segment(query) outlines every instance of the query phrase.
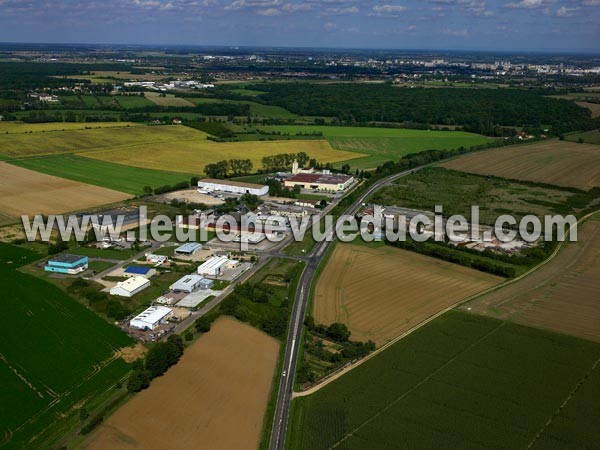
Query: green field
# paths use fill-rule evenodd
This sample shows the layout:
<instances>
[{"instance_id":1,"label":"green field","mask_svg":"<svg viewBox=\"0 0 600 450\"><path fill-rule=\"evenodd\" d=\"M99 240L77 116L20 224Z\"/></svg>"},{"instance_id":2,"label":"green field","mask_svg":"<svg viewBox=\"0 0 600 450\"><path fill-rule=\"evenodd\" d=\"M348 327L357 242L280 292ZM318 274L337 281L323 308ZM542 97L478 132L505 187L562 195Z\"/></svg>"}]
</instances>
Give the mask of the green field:
<instances>
[{"instance_id":1,"label":"green field","mask_svg":"<svg viewBox=\"0 0 600 450\"><path fill-rule=\"evenodd\" d=\"M518 220L529 213L539 216L552 213L572 213L569 200L574 194L570 191L558 188L531 186L524 183L459 172L438 167L424 169L401 179L377 192L371 199L375 203L382 205L394 205L425 210L433 212L436 205L441 205L445 216L459 214L471 218L471 205L479 205L481 223L493 225L497 217L504 214L511 214Z\"/></svg>"},{"instance_id":2,"label":"green field","mask_svg":"<svg viewBox=\"0 0 600 450\"><path fill-rule=\"evenodd\" d=\"M65 131L22 133L16 133L0 134L0 156L10 159L53 154L83 152L92 150L115 149L125 149L139 146L146 144L174 144L178 142L201 141L206 141L206 133L187 127L179 126L149 126L134 124L126 127L121 126L110 128L72 129Z\"/></svg>"},{"instance_id":3,"label":"green field","mask_svg":"<svg viewBox=\"0 0 600 450\"><path fill-rule=\"evenodd\" d=\"M136 95L121 95L114 97L115 101L122 107L125 109L129 109L149 107L155 106L153 102L149 100L142 96Z\"/></svg>"},{"instance_id":4,"label":"green field","mask_svg":"<svg viewBox=\"0 0 600 450\"><path fill-rule=\"evenodd\" d=\"M284 125L278 126L260 127L266 131L275 131L291 135L299 133L305 134L319 132L329 141L334 148L371 155L350 161L351 168L369 169L390 160L397 160L404 155L430 149L451 149L461 147L469 147L486 143L490 139L483 136L471 133L452 131L437 131L383 128L326 126L311 126Z\"/></svg>"},{"instance_id":5,"label":"green field","mask_svg":"<svg viewBox=\"0 0 600 450\"><path fill-rule=\"evenodd\" d=\"M584 143L595 144L600 144L600 130L594 130L590 131L565 135L565 140L577 142L579 138L584 138Z\"/></svg>"},{"instance_id":6,"label":"green field","mask_svg":"<svg viewBox=\"0 0 600 450\"><path fill-rule=\"evenodd\" d=\"M188 180L192 176L181 173L166 172L117 164L88 158L76 155L59 155L9 161L15 165L47 174L137 195L142 194L144 186L150 186L154 188L165 185L169 185Z\"/></svg>"},{"instance_id":7,"label":"green field","mask_svg":"<svg viewBox=\"0 0 600 450\"><path fill-rule=\"evenodd\" d=\"M465 448L474 449L497 448L595 448L600 440L600 432L597 426L598 416L600 365L596 365L600 357L600 344L487 318L452 311L423 327L367 362L313 394L293 400L287 448L316 450L329 448L375 450L398 448Z\"/></svg>"},{"instance_id":8,"label":"green field","mask_svg":"<svg viewBox=\"0 0 600 450\"><path fill-rule=\"evenodd\" d=\"M0 281L5 292L10 293L10 301L3 302L5 317L0 345L0 405L0 448L53 448L61 435L80 423L78 408L96 401L114 388L115 384L128 373L129 367L123 360L114 358L115 350L132 343L129 337L72 299L56 286L16 270L21 266L39 259L41 255L28 250L0 243Z\"/></svg>"}]
</instances>

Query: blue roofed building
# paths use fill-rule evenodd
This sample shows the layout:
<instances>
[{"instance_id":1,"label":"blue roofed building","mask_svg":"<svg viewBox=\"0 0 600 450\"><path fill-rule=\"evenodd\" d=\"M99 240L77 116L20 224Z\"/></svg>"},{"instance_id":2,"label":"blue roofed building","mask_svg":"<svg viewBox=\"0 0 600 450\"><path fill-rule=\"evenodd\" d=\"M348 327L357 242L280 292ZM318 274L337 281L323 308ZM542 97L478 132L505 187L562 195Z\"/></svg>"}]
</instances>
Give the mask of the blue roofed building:
<instances>
[{"instance_id":1,"label":"blue roofed building","mask_svg":"<svg viewBox=\"0 0 600 450\"><path fill-rule=\"evenodd\" d=\"M128 266L124 271L124 276L129 278L139 276L146 278L150 278L156 274L156 270L154 268L142 266Z\"/></svg>"},{"instance_id":2,"label":"blue roofed building","mask_svg":"<svg viewBox=\"0 0 600 450\"><path fill-rule=\"evenodd\" d=\"M67 254L60 254L50 259L44 267L45 271L72 275L84 272L88 267L89 260L87 256Z\"/></svg>"}]
</instances>

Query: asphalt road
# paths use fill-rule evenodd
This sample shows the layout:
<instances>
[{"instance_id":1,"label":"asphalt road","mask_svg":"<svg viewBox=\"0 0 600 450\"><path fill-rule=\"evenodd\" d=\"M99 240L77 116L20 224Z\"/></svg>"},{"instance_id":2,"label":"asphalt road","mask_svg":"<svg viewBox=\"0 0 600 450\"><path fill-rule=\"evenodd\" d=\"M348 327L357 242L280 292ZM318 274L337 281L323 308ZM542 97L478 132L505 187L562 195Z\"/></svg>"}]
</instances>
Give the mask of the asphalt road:
<instances>
[{"instance_id":1,"label":"asphalt road","mask_svg":"<svg viewBox=\"0 0 600 450\"><path fill-rule=\"evenodd\" d=\"M301 334L311 288L315 274L321 260L329 247L333 242L335 238L332 227L324 234L329 238L316 244L313 250L307 259L307 263L299 281L289 327L282 370L269 448L273 450L280 450L284 449L289 412L293 390ZM410 174L419 169L413 169L384 178L373 185L353 204L346 210L345 214L352 215L357 213L366 199L375 192L396 179Z\"/></svg>"}]
</instances>

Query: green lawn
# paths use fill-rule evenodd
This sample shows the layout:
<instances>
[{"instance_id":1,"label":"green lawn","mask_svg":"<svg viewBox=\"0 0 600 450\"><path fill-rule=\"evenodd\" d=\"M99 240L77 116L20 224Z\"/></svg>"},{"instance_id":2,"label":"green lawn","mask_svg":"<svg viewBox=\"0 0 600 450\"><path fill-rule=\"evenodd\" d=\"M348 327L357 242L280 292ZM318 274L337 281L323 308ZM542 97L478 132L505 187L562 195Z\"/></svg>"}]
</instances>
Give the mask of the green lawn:
<instances>
[{"instance_id":1,"label":"green lawn","mask_svg":"<svg viewBox=\"0 0 600 450\"><path fill-rule=\"evenodd\" d=\"M131 249L127 250L109 249L104 249L92 247L75 247L68 250L68 253L87 256L97 258L117 260L126 260L130 258L141 251L136 251Z\"/></svg>"},{"instance_id":2,"label":"green lawn","mask_svg":"<svg viewBox=\"0 0 600 450\"><path fill-rule=\"evenodd\" d=\"M0 243L0 282L4 290L10 293L10 300L3 304L6 317L0 342L0 405L0 445L4 448L53 448L61 436L80 423L77 409L114 388L115 384L128 373L129 367L122 359L112 359L115 350L133 343L129 337L88 310L57 287L43 280L19 271L19 267L39 259L41 255L26 249Z\"/></svg>"},{"instance_id":3,"label":"green lawn","mask_svg":"<svg viewBox=\"0 0 600 450\"><path fill-rule=\"evenodd\" d=\"M600 144L600 130L593 130L590 131L565 135L565 140L569 141L578 142L578 139L583 138L584 143L595 144Z\"/></svg>"},{"instance_id":4,"label":"green lawn","mask_svg":"<svg viewBox=\"0 0 600 450\"><path fill-rule=\"evenodd\" d=\"M600 440L597 406L600 396L599 390L600 366L592 368L600 356L600 344L487 318L452 311L425 326L314 394L293 400L287 448L315 450L333 448L372 450L399 448L529 448L595 448Z\"/></svg>"},{"instance_id":5,"label":"green lawn","mask_svg":"<svg viewBox=\"0 0 600 450\"><path fill-rule=\"evenodd\" d=\"M165 185L169 185L188 180L191 175L153 170L111 163L75 155L64 155L41 157L10 161L10 163L32 170L77 181L100 186L136 195L142 194L144 186L150 186L154 188Z\"/></svg>"},{"instance_id":6,"label":"green lawn","mask_svg":"<svg viewBox=\"0 0 600 450\"><path fill-rule=\"evenodd\" d=\"M356 152L371 155L366 157L350 160L349 164L354 168L365 169L373 168L382 163L391 160L397 160L404 155L430 149L451 149L461 147L469 147L486 143L491 139L483 136L471 133L455 131L437 131L385 128L328 126L296 125L260 127L266 131L277 131L283 134L308 134L319 131L330 143L336 149Z\"/></svg>"}]
</instances>

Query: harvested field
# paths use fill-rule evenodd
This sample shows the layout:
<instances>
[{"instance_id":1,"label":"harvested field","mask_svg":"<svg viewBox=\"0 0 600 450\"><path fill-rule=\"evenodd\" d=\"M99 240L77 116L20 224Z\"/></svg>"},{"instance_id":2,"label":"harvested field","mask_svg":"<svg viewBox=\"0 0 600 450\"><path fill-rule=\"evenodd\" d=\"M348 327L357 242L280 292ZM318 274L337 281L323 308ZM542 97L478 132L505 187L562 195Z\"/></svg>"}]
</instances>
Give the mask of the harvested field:
<instances>
[{"instance_id":1,"label":"harvested field","mask_svg":"<svg viewBox=\"0 0 600 450\"><path fill-rule=\"evenodd\" d=\"M177 97L172 94L163 94L156 92L147 92L144 94L145 98L149 100L155 104L160 106L193 107L195 104L183 98Z\"/></svg>"},{"instance_id":2,"label":"harvested field","mask_svg":"<svg viewBox=\"0 0 600 450\"><path fill-rule=\"evenodd\" d=\"M578 229L578 242L566 244L556 258L535 273L513 284L464 305L463 309L469 308L473 312L512 321L531 326L548 329L595 341L600 342L600 263L600 218L597 214L596 219L591 219Z\"/></svg>"},{"instance_id":3,"label":"harvested field","mask_svg":"<svg viewBox=\"0 0 600 450\"><path fill-rule=\"evenodd\" d=\"M600 116L600 104L596 103L584 102L576 102L576 104L584 108L586 108L590 110L592 114L592 117L595 118Z\"/></svg>"},{"instance_id":4,"label":"harvested field","mask_svg":"<svg viewBox=\"0 0 600 450\"><path fill-rule=\"evenodd\" d=\"M85 153L84 156L109 162L151 169L188 173L201 173L205 165L226 159L245 158L251 159L255 170L262 167L262 157L282 153L291 153L306 152L311 158L315 158L321 162L337 162L363 156L362 154L333 149L326 140L255 141L218 143L204 139L202 140L184 140L167 144L163 143L146 143L142 146L133 146L126 148ZM144 158L139 158L138 149L144 151ZM186 127L177 127L190 130L196 133L202 133Z\"/></svg>"},{"instance_id":5,"label":"harvested field","mask_svg":"<svg viewBox=\"0 0 600 450\"><path fill-rule=\"evenodd\" d=\"M491 175L513 179L553 184L560 186L567 186L585 189L600 185L600 153L597 146L586 144L578 144L565 141L553 140L534 144L502 148L472 154L446 162L442 166L451 169L483 175Z\"/></svg>"},{"instance_id":6,"label":"harvested field","mask_svg":"<svg viewBox=\"0 0 600 450\"><path fill-rule=\"evenodd\" d=\"M0 134L13 133L31 133L57 131L78 130L88 129L109 128L133 126L134 124L130 122L84 122L80 123L62 122L38 123L29 123L1 121L0 124Z\"/></svg>"},{"instance_id":7,"label":"harvested field","mask_svg":"<svg viewBox=\"0 0 600 450\"><path fill-rule=\"evenodd\" d=\"M89 450L100 449L140 449L151 450L177 449L246 450L258 447L263 419L266 409L279 350L279 342L254 328L230 318L221 318L213 324L212 329L186 350L181 360L163 376L154 380L150 388L138 394L105 422L81 448Z\"/></svg>"},{"instance_id":8,"label":"harvested field","mask_svg":"<svg viewBox=\"0 0 600 450\"><path fill-rule=\"evenodd\" d=\"M131 197L130 195L104 188L85 184L43 174L0 162L0 214L17 217L23 214L53 214L73 211L99 205L121 201Z\"/></svg>"},{"instance_id":9,"label":"harvested field","mask_svg":"<svg viewBox=\"0 0 600 450\"><path fill-rule=\"evenodd\" d=\"M328 325L334 322L344 322L352 333L351 339L362 341L373 340L378 346L396 337L436 313L469 296L500 282L500 278L471 269L407 251L388 247L374 248L348 244L339 244L335 249L317 282L314 298L314 316L316 322Z\"/></svg>"}]
</instances>

